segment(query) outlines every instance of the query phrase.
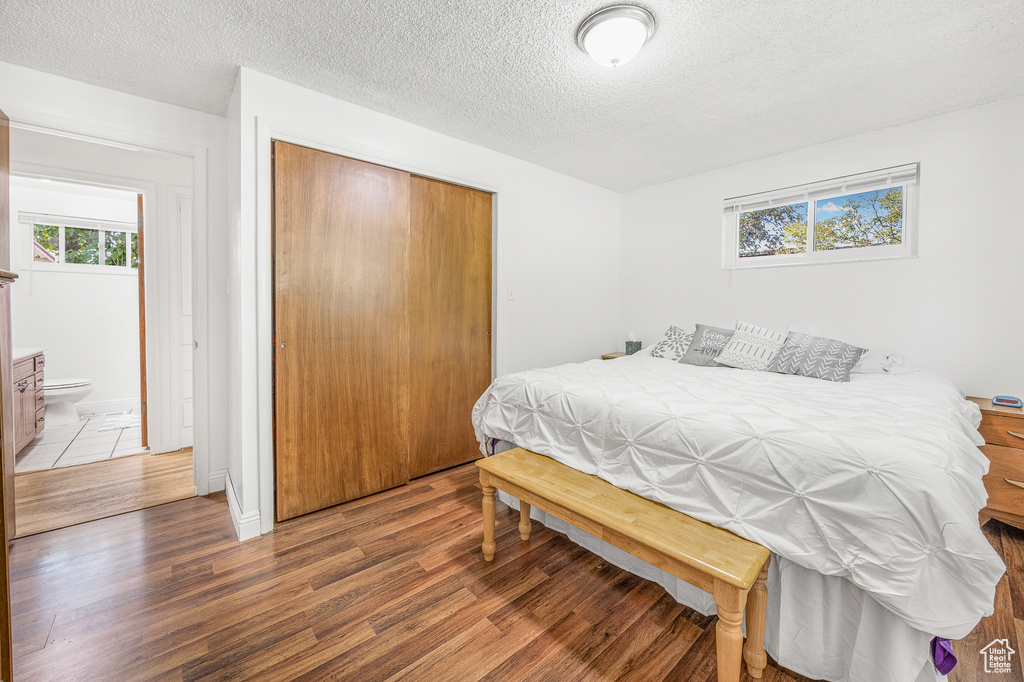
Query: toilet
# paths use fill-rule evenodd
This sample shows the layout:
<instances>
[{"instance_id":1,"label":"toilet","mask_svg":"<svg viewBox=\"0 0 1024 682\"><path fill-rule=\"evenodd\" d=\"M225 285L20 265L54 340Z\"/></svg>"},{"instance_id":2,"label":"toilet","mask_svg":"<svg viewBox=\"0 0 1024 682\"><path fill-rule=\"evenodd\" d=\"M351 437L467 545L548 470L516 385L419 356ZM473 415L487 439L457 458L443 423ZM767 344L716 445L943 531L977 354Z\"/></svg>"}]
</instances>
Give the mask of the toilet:
<instances>
[{"instance_id":1,"label":"toilet","mask_svg":"<svg viewBox=\"0 0 1024 682\"><path fill-rule=\"evenodd\" d=\"M44 380L45 423L47 427L65 425L77 423L80 418L75 405L89 395L92 391L92 381L88 379L76 378L62 379Z\"/></svg>"}]
</instances>

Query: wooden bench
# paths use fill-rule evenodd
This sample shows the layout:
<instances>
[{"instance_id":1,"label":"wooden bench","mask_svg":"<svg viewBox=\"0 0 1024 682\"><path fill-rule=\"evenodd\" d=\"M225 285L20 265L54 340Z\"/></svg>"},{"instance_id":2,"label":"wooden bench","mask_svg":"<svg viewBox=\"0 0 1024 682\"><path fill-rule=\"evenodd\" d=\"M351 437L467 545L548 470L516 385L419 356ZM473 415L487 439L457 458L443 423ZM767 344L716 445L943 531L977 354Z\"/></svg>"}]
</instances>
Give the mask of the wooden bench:
<instances>
[{"instance_id":1,"label":"wooden bench","mask_svg":"<svg viewBox=\"0 0 1024 682\"><path fill-rule=\"evenodd\" d=\"M771 552L762 546L614 486L601 479L579 472L548 457L517 448L477 461L483 493L484 539L482 549L486 561L494 560L495 492L496 487L520 499L520 533L522 540L529 540L531 504L715 596L719 620L716 633L718 682L738 682L743 659L752 678L760 678L767 661L763 646L767 595L765 583ZM747 617L747 640L744 648L741 625L745 608Z\"/></svg>"}]
</instances>

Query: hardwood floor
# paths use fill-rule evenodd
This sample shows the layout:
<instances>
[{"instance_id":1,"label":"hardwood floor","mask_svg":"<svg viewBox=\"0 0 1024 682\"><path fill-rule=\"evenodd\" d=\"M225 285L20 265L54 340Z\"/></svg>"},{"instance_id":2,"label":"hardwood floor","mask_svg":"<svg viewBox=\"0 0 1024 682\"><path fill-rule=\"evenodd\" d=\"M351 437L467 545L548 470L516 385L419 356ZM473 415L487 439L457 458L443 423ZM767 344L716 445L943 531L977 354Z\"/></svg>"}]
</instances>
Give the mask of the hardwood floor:
<instances>
[{"instance_id":1,"label":"hardwood floor","mask_svg":"<svg viewBox=\"0 0 1024 682\"><path fill-rule=\"evenodd\" d=\"M480 495L475 466L467 465L413 481L409 485L280 524L273 534L238 544L222 494L185 500L14 541L11 557L16 679L20 682L60 680L452 680L611 680L712 682L716 678L714 621L674 602L661 587L624 572L537 523L528 543L519 541L518 516L499 503L495 562L486 565L481 556ZM1003 582L996 614L972 636L987 642L1024 612L1024 533L993 522L986 530L1016 574ZM978 648L971 642L957 671L973 671L958 682L984 678L973 673ZM765 682L805 680L768 662ZM1003 674L1000 681L1020 680Z\"/></svg>"},{"instance_id":2,"label":"hardwood floor","mask_svg":"<svg viewBox=\"0 0 1024 682\"><path fill-rule=\"evenodd\" d=\"M993 615L982 620L971 634L963 639L953 642L954 651L958 659L958 665L948 676L949 682L980 682L986 680L998 680L1002 682L1021 682L1024 678L1022 671L1021 658L1024 654L1024 531L1015 528L992 519L982 529L1006 564L1006 573L998 584ZM979 651L995 639L1009 639L1009 645L1016 653L1010 657L1011 668L1009 673L992 674L984 672L984 661Z\"/></svg>"},{"instance_id":3,"label":"hardwood floor","mask_svg":"<svg viewBox=\"0 0 1024 682\"><path fill-rule=\"evenodd\" d=\"M38 533L184 499L195 495L192 470L192 448L187 448L178 452L158 455L133 455L73 466L22 473L15 476L16 502L16 531L19 538Z\"/></svg>"}]
</instances>

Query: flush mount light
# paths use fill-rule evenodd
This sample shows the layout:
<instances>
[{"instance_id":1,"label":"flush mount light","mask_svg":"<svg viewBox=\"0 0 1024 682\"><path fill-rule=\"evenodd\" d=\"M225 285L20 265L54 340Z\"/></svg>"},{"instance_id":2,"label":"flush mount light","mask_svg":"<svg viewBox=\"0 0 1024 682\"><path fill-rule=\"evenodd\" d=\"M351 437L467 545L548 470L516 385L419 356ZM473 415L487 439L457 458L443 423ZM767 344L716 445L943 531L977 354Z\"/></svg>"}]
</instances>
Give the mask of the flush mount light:
<instances>
[{"instance_id":1,"label":"flush mount light","mask_svg":"<svg viewBox=\"0 0 1024 682\"><path fill-rule=\"evenodd\" d=\"M577 41L580 47L599 63L605 66L616 67L626 63L635 56L654 32L656 24L654 16L648 11L640 7L629 5L617 5L602 9L587 18L580 26L577 32Z\"/></svg>"}]
</instances>

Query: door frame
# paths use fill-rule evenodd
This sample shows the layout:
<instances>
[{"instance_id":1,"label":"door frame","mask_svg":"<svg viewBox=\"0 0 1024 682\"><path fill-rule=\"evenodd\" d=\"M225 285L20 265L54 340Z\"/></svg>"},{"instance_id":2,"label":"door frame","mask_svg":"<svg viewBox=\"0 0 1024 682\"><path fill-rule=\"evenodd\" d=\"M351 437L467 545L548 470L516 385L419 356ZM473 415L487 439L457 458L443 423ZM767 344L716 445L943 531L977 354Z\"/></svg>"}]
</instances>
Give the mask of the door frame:
<instances>
[{"instance_id":1,"label":"door frame","mask_svg":"<svg viewBox=\"0 0 1024 682\"><path fill-rule=\"evenodd\" d=\"M255 319L244 315L240 321L242 343L250 343L241 354L243 380L255 381L248 391L244 385L240 399L243 444L242 457L247 451L255 451L257 476L248 476L245 485L259 485L255 509L246 509L228 493L240 540L271 532L274 527L273 364L273 182L272 141L277 140L347 157L486 192L492 194L492 264L491 369L493 378L496 371L499 346L499 308L497 298L500 265L498 255L500 251L498 217L501 188L490 181L451 174L443 167L444 159L425 159L375 147L358 141L312 131L304 127L257 116L255 147L256 175L255 240L242 240L240 259L241 290L244 298L247 291L253 292L256 312ZM256 443L243 443L255 428ZM247 466L243 459L242 471Z\"/></svg>"},{"instance_id":2,"label":"door frame","mask_svg":"<svg viewBox=\"0 0 1024 682\"><path fill-rule=\"evenodd\" d=\"M145 225L144 212L144 193L137 193L137 230L136 234L138 266L138 306L140 354L139 364L140 370L140 382L141 446L148 449L147 373L147 362L146 319L144 239L144 229Z\"/></svg>"},{"instance_id":3,"label":"door frame","mask_svg":"<svg viewBox=\"0 0 1024 682\"><path fill-rule=\"evenodd\" d=\"M0 384L0 456L0 549L0 679L13 680L13 626L10 604L9 554L7 550L16 530L16 520L14 512L14 471L7 468L14 463L14 441L12 411L13 390L11 382L11 358L12 346L10 324L10 290L1 293L0 310L3 317L0 321ZM9 256L10 237L9 232L10 169L9 158L9 120L4 112L0 110L0 184L0 208L4 213L0 218L0 230L7 226L7 233L0 235L0 266L10 269ZM5 270L0 273L0 291L14 283L18 276L12 272Z\"/></svg>"},{"instance_id":4,"label":"door frame","mask_svg":"<svg viewBox=\"0 0 1024 682\"><path fill-rule=\"evenodd\" d=\"M193 395L194 415L193 442L193 472L197 495L205 495L214 490L223 490L224 470L210 470L210 428L209 410L211 387L209 373L211 353L207 342L209 325L207 298L208 285L206 277L209 265L207 261L208 223L208 147L169 140L131 131L115 129L99 123L70 118L15 106L7 106L12 128L46 133L132 150L140 149L177 154L192 159L192 200L193 204L192 275L193 337L197 342L193 350ZM155 215L146 213L147 224L154 225Z\"/></svg>"}]
</instances>

